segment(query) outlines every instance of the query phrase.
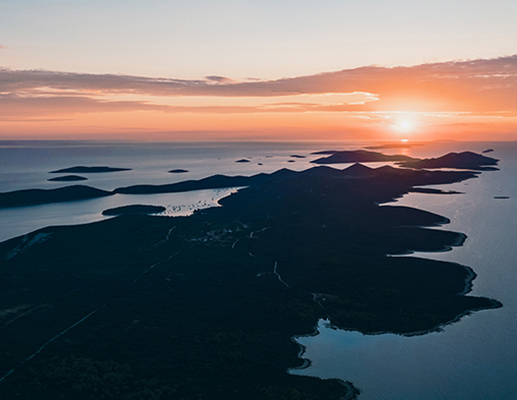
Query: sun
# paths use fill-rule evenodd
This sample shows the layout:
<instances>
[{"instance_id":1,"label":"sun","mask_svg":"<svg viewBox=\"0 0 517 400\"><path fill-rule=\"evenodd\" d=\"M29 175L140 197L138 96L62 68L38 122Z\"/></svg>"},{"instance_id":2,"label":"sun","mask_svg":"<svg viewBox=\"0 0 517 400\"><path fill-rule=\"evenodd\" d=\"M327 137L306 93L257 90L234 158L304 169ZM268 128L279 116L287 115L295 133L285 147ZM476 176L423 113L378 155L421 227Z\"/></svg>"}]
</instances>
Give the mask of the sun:
<instances>
[{"instance_id":1,"label":"sun","mask_svg":"<svg viewBox=\"0 0 517 400\"><path fill-rule=\"evenodd\" d=\"M405 120L404 120L400 122L400 127L405 131L409 130L410 126L411 128L411 123L409 121Z\"/></svg>"}]
</instances>

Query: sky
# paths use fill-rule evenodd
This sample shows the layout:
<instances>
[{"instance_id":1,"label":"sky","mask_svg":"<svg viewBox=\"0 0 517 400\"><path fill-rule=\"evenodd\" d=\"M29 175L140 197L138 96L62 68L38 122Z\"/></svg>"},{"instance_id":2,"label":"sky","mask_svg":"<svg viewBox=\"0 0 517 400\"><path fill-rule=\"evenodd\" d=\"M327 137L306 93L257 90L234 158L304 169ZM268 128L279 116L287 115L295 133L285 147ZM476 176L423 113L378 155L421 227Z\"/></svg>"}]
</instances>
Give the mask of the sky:
<instances>
[{"instance_id":1,"label":"sky","mask_svg":"<svg viewBox=\"0 0 517 400\"><path fill-rule=\"evenodd\" d=\"M517 2L513 0L436 0L432 1L384 0L253 0L128 0L0 1L0 139L102 139L125 140L349 140L360 139L391 140L517 140Z\"/></svg>"}]
</instances>

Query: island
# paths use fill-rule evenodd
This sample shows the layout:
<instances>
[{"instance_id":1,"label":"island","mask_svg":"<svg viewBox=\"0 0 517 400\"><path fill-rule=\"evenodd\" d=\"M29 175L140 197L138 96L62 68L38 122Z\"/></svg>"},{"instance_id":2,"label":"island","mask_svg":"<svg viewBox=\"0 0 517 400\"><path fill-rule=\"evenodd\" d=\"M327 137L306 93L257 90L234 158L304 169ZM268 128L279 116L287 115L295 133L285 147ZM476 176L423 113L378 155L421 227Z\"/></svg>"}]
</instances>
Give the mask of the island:
<instances>
[{"instance_id":1,"label":"island","mask_svg":"<svg viewBox=\"0 0 517 400\"><path fill-rule=\"evenodd\" d=\"M366 149L372 150L385 149L394 149L401 148L406 149L411 148L416 146L420 146L423 144L421 143L409 143L399 142L397 143L389 143L381 145L371 146L366 147Z\"/></svg>"},{"instance_id":2,"label":"island","mask_svg":"<svg viewBox=\"0 0 517 400\"><path fill-rule=\"evenodd\" d=\"M115 168L104 166L95 166L91 167L85 166L77 166L73 167L51 171L48 173L103 173L123 171L127 171L132 170L127 168Z\"/></svg>"},{"instance_id":3,"label":"island","mask_svg":"<svg viewBox=\"0 0 517 400\"><path fill-rule=\"evenodd\" d=\"M0 208L25 206L32 205L45 204L72 201L83 200L114 195L113 192L103 190L83 185L75 185L61 188L51 189L31 189L0 193Z\"/></svg>"},{"instance_id":4,"label":"island","mask_svg":"<svg viewBox=\"0 0 517 400\"><path fill-rule=\"evenodd\" d=\"M186 173L190 171L183 169L182 169L174 169L167 172L172 173Z\"/></svg>"},{"instance_id":5,"label":"island","mask_svg":"<svg viewBox=\"0 0 517 400\"><path fill-rule=\"evenodd\" d=\"M325 151L312 154L329 154L331 156L319 158L310 162L312 163L321 164L349 163L364 162L383 162L406 161L414 160L412 158L404 155L387 155L376 152L364 150L352 150L350 151L347 150L343 151Z\"/></svg>"},{"instance_id":6,"label":"island","mask_svg":"<svg viewBox=\"0 0 517 400\"><path fill-rule=\"evenodd\" d=\"M469 294L476 273L468 266L410 256L392 257L417 251L445 251L466 241L464 233L442 229L449 221L448 217L390 203L416 187L465 181L477 177L479 173L468 171L430 171L386 167L372 168L356 163L343 171L320 165L300 172L283 169L270 174L229 177L223 175L166 185L138 185L116 189L113 193L160 193L218 187L241 187L237 192L219 201L221 207L199 210L187 218L130 214L84 225L49 227L0 243L0 271L3 281L0 311L0 390L6 398L28 399L89 398L124 399L326 400L355 399L361 390L354 383L290 375L288 369L302 365L299 347L291 338L313 332L319 318L329 318L335 327L368 333L389 332L413 336L439 330L475 311L502 307L497 300Z\"/></svg>"},{"instance_id":7,"label":"island","mask_svg":"<svg viewBox=\"0 0 517 400\"><path fill-rule=\"evenodd\" d=\"M119 215L136 214L157 214L162 212L166 210L166 208L162 206L150 205L144 205L139 204L135 205L130 205L113 208L105 210L101 213L104 215L113 216Z\"/></svg>"},{"instance_id":8,"label":"island","mask_svg":"<svg viewBox=\"0 0 517 400\"><path fill-rule=\"evenodd\" d=\"M47 181L56 182L79 181L83 181L88 179L85 177L80 176L76 175L64 175L66 176L62 176L48 179Z\"/></svg>"},{"instance_id":9,"label":"island","mask_svg":"<svg viewBox=\"0 0 517 400\"><path fill-rule=\"evenodd\" d=\"M297 158L301 159L306 158L306 156L300 155L290 155L291 158Z\"/></svg>"},{"instance_id":10,"label":"island","mask_svg":"<svg viewBox=\"0 0 517 400\"><path fill-rule=\"evenodd\" d=\"M251 161L247 159L240 159L235 161L237 163L248 163Z\"/></svg>"},{"instance_id":11,"label":"island","mask_svg":"<svg viewBox=\"0 0 517 400\"><path fill-rule=\"evenodd\" d=\"M420 169L425 168L442 168L465 169L485 171L493 171L499 169L493 166L496 166L499 160L474 153L474 152L467 151L460 153L453 152L438 158L433 158L418 160L410 160L397 163L402 167L407 168L416 168Z\"/></svg>"}]
</instances>

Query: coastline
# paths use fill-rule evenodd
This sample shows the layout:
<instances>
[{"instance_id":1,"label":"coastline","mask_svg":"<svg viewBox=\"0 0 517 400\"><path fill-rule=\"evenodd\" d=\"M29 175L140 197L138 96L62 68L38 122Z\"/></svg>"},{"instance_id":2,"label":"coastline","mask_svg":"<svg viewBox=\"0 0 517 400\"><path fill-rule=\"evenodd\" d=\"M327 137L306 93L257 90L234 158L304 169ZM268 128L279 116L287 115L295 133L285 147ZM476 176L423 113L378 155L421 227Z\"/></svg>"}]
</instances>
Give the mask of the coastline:
<instances>
[{"instance_id":1,"label":"coastline","mask_svg":"<svg viewBox=\"0 0 517 400\"><path fill-rule=\"evenodd\" d=\"M469 279L454 264L414 258L384 257L392 251L397 254L404 248L419 250L423 248L440 249L449 244L463 243L465 237L445 231L425 229L421 223L423 216L407 209L383 209L377 205L403 194L417 181L424 184L468 179L466 174L433 174L408 172L393 174L390 168L385 176L343 179L351 171L318 168L297 172L281 170L258 180L219 202L223 207L198 212L187 218L124 216L92 224L69 227L46 228L53 238L28 248L2 266L30 280L36 278L32 270L59 271L58 278L39 290L63 291L63 278L75 283L81 274L91 274L87 295L74 297L74 301L87 305L81 309L94 309L97 302L116 288L119 279L139 283L125 295L122 303L114 302L95 317L101 319L105 337L96 337L97 349L102 349L110 334L118 332L108 316L118 315L128 341L151 340L157 341L179 357L192 357L188 342L196 331L196 347L207 350L205 356L196 369L182 372L197 380L196 391L203 377L202 367L214 349L225 354L224 365L242 368L242 390L248 390L251 382L259 388L269 380L253 381L257 366L274 363L263 352L267 348L276 365L268 379L285 388L294 383L310 391L327 387L335 397L339 394L332 382L319 382L294 379L284 383L279 370L295 359L303 359L304 349L298 347L297 357L289 343L296 343L294 331L302 329L324 313L341 328L347 320L367 332L377 326L395 326L397 331L414 333L409 328L432 325L433 318L451 319L455 309L464 309L463 314L494 306L494 300L479 297L461 296ZM77 322L80 308L68 309L66 303L52 309L56 323L60 323L60 311ZM284 282L271 274L260 274L278 262ZM178 365L168 365L165 358L161 367L176 379ZM434 279L426 294L413 289L429 278ZM97 280L101 271L89 270L91 265L108 269L107 279ZM172 329L177 337L176 343L168 343L168 336L159 336ZM211 372L214 385L221 381L224 371ZM0 243L5 251L22 239ZM121 353L116 356L117 362L128 363L127 356ZM73 348L80 353L81 337L76 337ZM169 326L167 314L183 329ZM36 362L53 363L43 353ZM321 302L309 298L311 293L321 293ZM83 333L92 332L90 324L80 326ZM410 224L400 227L399 216L406 218ZM261 346L242 338L256 337ZM123 277L118 270L125 265L129 266ZM85 244L97 252L85 254ZM347 392L351 396L349 383L341 381ZM255 367L245 368L251 356ZM137 318L131 308L142 309ZM68 257L57 258L65 248ZM283 332L282 340L276 339L277 332ZM444 296L453 303L442 304ZM409 323L400 317L411 315ZM16 295L24 299L24 291ZM30 322L20 318L19 324ZM18 329L18 323L8 329ZM160 304L172 306L169 310Z\"/></svg>"}]
</instances>

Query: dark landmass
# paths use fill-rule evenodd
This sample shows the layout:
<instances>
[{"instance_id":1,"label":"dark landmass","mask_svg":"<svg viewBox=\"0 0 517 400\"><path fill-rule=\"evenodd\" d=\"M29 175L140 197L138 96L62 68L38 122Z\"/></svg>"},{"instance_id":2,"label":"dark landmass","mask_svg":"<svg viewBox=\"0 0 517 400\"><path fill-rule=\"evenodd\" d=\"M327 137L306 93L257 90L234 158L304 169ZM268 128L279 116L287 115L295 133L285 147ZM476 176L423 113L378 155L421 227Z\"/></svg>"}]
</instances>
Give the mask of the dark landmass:
<instances>
[{"instance_id":1,"label":"dark landmass","mask_svg":"<svg viewBox=\"0 0 517 400\"><path fill-rule=\"evenodd\" d=\"M234 162L239 163L247 163L251 161L247 159L239 159L241 160L237 160Z\"/></svg>"},{"instance_id":2,"label":"dark landmass","mask_svg":"<svg viewBox=\"0 0 517 400\"><path fill-rule=\"evenodd\" d=\"M160 193L164 191L195 190L216 185L248 186L219 201L223 207L201 210L188 217L175 218L141 215L125 215L95 223L77 226L49 227L0 244L0 382L0 391L5 397L23 400L87 399L160 400L172 399L225 400L260 399L297 400L332 400L356 398L357 389L338 381L288 375L286 370L301 364L298 345L292 340L293 335L310 334L319 318L329 318L337 327L369 332L421 333L434 330L476 310L501 307L498 301L468 294L474 274L471 269L458 264L411 257L390 257L412 251L441 251L463 244L465 234L427 227L448 223L446 217L407 207L382 205L418 186L458 182L478 176L473 172L408 170L386 167L374 169L357 164L343 171L321 166L300 172L285 170L248 177L214 176L206 179L159 186L143 185L116 190L139 193Z\"/></svg>"},{"instance_id":3,"label":"dark landmass","mask_svg":"<svg viewBox=\"0 0 517 400\"><path fill-rule=\"evenodd\" d=\"M32 205L81 200L109 196L113 194L112 192L102 190L82 185L75 185L61 188L51 189L31 189L0 193L0 208L13 207Z\"/></svg>"},{"instance_id":4,"label":"dark landmass","mask_svg":"<svg viewBox=\"0 0 517 400\"><path fill-rule=\"evenodd\" d=\"M494 196L494 199L508 199L511 197L507 196Z\"/></svg>"},{"instance_id":5,"label":"dark landmass","mask_svg":"<svg viewBox=\"0 0 517 400\"><path fill-rule=\"evenodd\" d=\"M95 166L93 167L81 166L72 167L53 171L48 172L51 173L102 173L122 171L132 170L127 168L115 168L103 166Z\"/></svg>"},{"instance_id":6,"label":"dark landmass","mask_svg":"<svg viewBox=\"0 0 517 400\"><path fill-rule=\"evenodd\" d=\"M174 169L167 172L172 173L186 173L190 171L183 169L182 169Z\"/></svg>"},{"instance_id":7,"label":"dark landmass","mask_svg":"<svg viewBox=\"0 0 517 400\"><path fill-rule=\"evenodd\" d=\"M491 148L489 149L485 149L487 150L482 151L483 154L492 152L495 150Z\"/></svg>"},{"instance_id":8,"label":"dark landmass","mask_svg":"<svg viewBox=\"0 0 517 400\"><path fill-rule=\"evenodd\" d=\"M71 186L57 189L32 189L12 192L0 193L0 208L61 202L76 200L82 200L116 194L151 194L184 192L198 190L243 187L260 184L275 179L287 179L300 173L286 169L282 169L270 174L262 173L250 176L235 176L215 175L199 180L189 180L171 184L157 185L135 185L127 187L117 188L110 192L82 185ZM439 184L456 182L475 177L477 172L465 171L452 172L436 171L432 172L421 170L400 169L386 166L375 169L357 163L342 171L326 167L318 167L308 170L307 174L336 174L342 178L387 177L405 179L409 185L424 182L423 184Z\"/></svg>"},{"instance_id":9,"label":"dark landmass","mask_svg":"<svg viewBox=\"0 0 517 400\"><path fill-rule=\"evenodd\" d=\"M448 191L439 189L427 188L413 188L408 192L413 193L417 193L436 194L464 194L464 192L453 191L453 190Z\"/></svg>"},{"instance_id":10,"label":"dark landmass","mask_svg":"<svg viewBox=\"0 0 517 400\"><path fill-rule=\"evenodd\" d=\"M259 163L256 165L263 165L263 163Z\"/></svg>"},{"instance_id":11,"label":"dark landmass","mask_svg":"<svg viewBox=\"0 0 517 400\"><path fill-rule=\"evenodd\" d=\"M127 194L145 194L168 193L183 192L196 190L213 189L237 187L247 186L252 184L256 184L269 179L270 174L261 173L250 177L244 176L235 176L215 175L199 180L190 180L171 184L157 185L135 185L127 187L118 188L114 190L114 193Z\"/></svg>"},{"instance_id":12,"label":"dark landmass","mask_svg":"<svg viewBox=\"0 0 517 400\"><path fill-rule=\"evenodd\" d=\"M498 170L498 168L488 166L497 165L499 160L471 152L467 151L468 152L456 153L450 153L442 157L436 158L417 160L412 160L398 163L401 167L408 168L415 168L419 169L424 168L442 168L465 169L485 171Z\"/></svg>"},{"instance_id":13,"label":"dark landmass","mask_svg":"<svg viewBox=\"0 0 517 400\"><path fill-rule=\"evenodd\" d=\"M47 181L54 181L58 182L67 181L83 181L88 179L85 177L80 176L76 175L65 175L67 176L62 176L48 179Z\"/></svg>"},{"instance_id":14,"label":"dark landmass","mask_svg":"<svg viewBox=\"0 0 517 400\"><path fill-rule=\"evenodd\" d=\"M371 150L384 149L411 148L416 146L420 146L423 144L421 143L391 143L387 144L374 146L369 146L364 148Z\"/></svg>"},{"instance_id":15,"label":"dark landmass","mask_svg":"<svg viewBox=\"0 0 517 400\"><path fill-rule=\"evenodd\" d=\"M311 155L321 155L330 154L334 154L340 152L337 150L326 150L322 151L312 152Z\"/></svg>"},{"instance_id":16,"label":"dark landmass","mask_svg":"<svg viewBox=\"0 0 517 400\"><path fill-rule=\"evenodd\" d=\"M356 150L354 151L329 151L330 156L321 158L311 161L311 163L320 164L348 163L367 162L382 162L405 161L414 160L410 157L402 155L385 155L381 153L364 150ZM319 154L323 154L321 151Z\"/></svg>"},{"instance_id":17,"label":"dark landmass","mask_svg":"<svg viewBox=\"0 0 517 400\"><path fill-rule=\"evenodd\" d=\"M291 158L297 158L301 159L306 158L306 156L298 155L290 155Z\"/></svg>"},{"instance_id":18,"label":"dark landmass","mask_svg":"<svg viewBox=\"0 0 517 400\"><path fill-rule=\"evenodd\" d=\"M293 163L296 161L294 160L289 160L286 162Z\"/></svg>"},{"instance_id":19,"label":"dark landmass","mask_svg":"<svg viewBox=\"0 0 517 400\"><path fill-rule=\"evenodd\" d=\"M150 205L129 205L108 209L103 211L102 214L105 215L110 215L115 216L115 215L138 214L155 214L160 213L166 210L166 208L162 206Z\"/></svg>"}]
</instances>

